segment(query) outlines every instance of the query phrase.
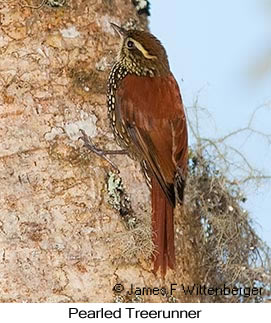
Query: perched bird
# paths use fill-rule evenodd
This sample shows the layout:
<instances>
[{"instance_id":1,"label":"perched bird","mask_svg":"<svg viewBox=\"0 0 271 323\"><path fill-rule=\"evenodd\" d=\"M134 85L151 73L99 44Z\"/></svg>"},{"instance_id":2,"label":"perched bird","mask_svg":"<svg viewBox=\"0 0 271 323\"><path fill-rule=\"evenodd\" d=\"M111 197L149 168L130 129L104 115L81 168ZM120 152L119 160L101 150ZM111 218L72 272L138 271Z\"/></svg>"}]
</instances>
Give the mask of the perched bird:
<instances>
[{"instance_id":1,"label":"perched bird","mask_svg":"<svg viewBox=\"0 0 271 323\"><path fill-rule=\"evenodd\" d=\"M182 204L187 169L188 145L187 125L182 101L178 85L170 69L166 52L160 41L148 32L136 30L127 30L112 23L113 27L121 37L121 46L117 60L112 69L108 81L108 114L115 137L119 145L133 158L139 160L148 183L151 189L153 242L155 247L154 258L154 271L156 272L160 269L163 277L168 267L174 269L175 265L174 230L173 212L177 201Z\"/></svg>"}]
</instances>

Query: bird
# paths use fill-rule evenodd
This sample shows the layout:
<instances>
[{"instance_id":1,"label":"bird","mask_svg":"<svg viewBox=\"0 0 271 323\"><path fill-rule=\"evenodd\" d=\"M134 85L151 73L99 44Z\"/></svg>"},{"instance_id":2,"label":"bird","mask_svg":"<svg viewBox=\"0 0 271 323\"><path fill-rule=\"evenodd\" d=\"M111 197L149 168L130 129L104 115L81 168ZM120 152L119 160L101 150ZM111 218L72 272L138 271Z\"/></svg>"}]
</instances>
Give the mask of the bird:
<instances>
[{"instance_id":1,"label":"bird","mask_svg":"<svg viewBox=\"0 0 271 323\"><path fill-rule=\"evenodd\" d=\"M122 149L120 153L127 152L130 157L139 161L144 175L151 192L152 216L151 220L152 228L152 239L154 247L153 258L153 270L156 275L159 271L164 278L169 268L175 270L176 262L174 240L174 210L177 203L183 205L184 190L187 173L188 143L187 122L179 87L170 69L166 50L158 39L149 32L135 29L126 29L111 22L112 27L120 37L120 49L116 60L109 75L107 85L107 98L108 116L113 133L118 144ZM96 153L102 155L101 151L96 149Z\"/></svg>"}]
</instances>

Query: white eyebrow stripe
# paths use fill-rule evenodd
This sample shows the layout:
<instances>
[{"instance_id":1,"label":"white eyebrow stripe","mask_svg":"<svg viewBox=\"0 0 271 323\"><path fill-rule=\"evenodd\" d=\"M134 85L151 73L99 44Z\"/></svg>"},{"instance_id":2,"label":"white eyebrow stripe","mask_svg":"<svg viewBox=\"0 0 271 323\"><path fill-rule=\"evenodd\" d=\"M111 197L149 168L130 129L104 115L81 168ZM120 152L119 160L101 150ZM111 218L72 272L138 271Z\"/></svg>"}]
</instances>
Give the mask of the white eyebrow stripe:
<instances>
[{"instance_id":1,"label":"white eyebrow stripe","mask_svg":"<svg viewBox=\"0 0 271 323\"><path fill-rule=\"evenodd\" d=\"M150 55L148 51L137 41L133 39L132 40L139 51L143 54L145 58L153 60L153 59L157 59L157 56Z\"/></svg>"}]
</instances>

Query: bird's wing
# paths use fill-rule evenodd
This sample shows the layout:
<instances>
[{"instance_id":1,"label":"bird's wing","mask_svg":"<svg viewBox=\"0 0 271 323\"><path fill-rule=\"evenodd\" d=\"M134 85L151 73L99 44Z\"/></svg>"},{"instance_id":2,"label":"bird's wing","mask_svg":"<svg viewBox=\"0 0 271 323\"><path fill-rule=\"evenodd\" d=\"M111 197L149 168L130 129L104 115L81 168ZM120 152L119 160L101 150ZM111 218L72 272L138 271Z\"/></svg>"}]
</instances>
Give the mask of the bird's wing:
<instances>
[{"instance_id":1,"label":"bird's wing","mask_svg":"<svg viewBox=\"0 0 271 323\"><path fill-rule=\"evenodd\" d=\"M156 178L169 200L175 205L174 183L176 174L180 171L182 179L185 177L187 165L187 131L185 115L181 98L178 86L173 76L152 78L129 75L122 80L116 94L116 107L127 131L140 155L146 161L149 168L152 173ZM185 186L182 182L181 186Z\"/></svg>"}]
</instances>

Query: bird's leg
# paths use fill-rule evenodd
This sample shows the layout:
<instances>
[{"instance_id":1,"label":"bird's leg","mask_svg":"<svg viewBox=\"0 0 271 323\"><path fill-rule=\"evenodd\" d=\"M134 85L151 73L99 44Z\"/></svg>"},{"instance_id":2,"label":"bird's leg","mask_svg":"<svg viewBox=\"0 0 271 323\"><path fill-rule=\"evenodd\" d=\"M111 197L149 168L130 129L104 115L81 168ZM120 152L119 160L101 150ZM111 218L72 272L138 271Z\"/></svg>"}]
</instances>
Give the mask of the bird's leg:
<instances>
[{"instance_id":1,"label":"bird's leg","mask_svg":"<svg viewBox=\"0 0 271 323\"><path fill-rule=\"evenodd\" d=\"M127 150L103 150L97 147L93 144L91 140L87 135L85 131L81 129L78 130L82 133L82 136L78 138L81 139L84 143L84 147L85 147L108 162L119 174L119 170L118 167L105 155L115 155L119 154L123 155L128 153Z\"/></svg>"}]
</instances>

